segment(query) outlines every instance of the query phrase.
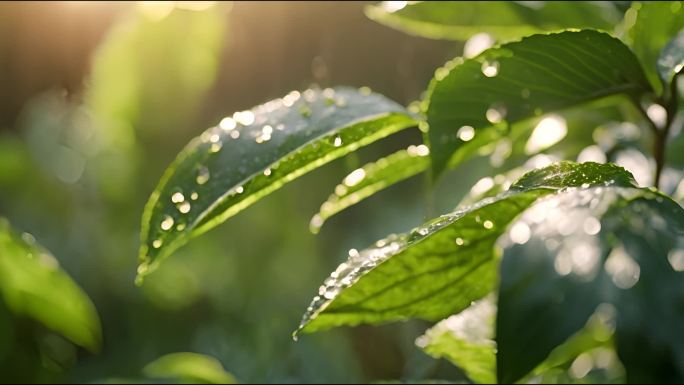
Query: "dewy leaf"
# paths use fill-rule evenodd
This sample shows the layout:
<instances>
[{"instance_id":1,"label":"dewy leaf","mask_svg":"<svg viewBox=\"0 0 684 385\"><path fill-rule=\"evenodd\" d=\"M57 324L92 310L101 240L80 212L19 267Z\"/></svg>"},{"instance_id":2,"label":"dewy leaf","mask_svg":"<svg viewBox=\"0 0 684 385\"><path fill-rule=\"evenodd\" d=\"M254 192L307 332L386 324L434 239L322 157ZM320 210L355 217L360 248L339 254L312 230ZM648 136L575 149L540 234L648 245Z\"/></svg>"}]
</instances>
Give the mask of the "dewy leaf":
<instances>
[{"instance_id":1,"label":"dewy leaf","mask_svg":"<svg viewBox=\"0 0 684 385\"><path fill-rule=\"evenodd\" d=\"M159 185L150 198L143 215L142 227L139 278L154 269L159 262L190 239L214 227L288 182L354 150L417 123L400 105L365 89L337 88L321 90L308 90L302 93L296 91L248 111L237 112L191 141L165 173Z\"/></svg>"},{"instance_id":2,"label":"dewy leaf","mask_svg":"<svg viewBox=\"0 0 684 385\"><path fill-rule=\"evenodd\" d=\"M594 185L615 184L634 185L631 175L619 166L588 163L561 162L526 174L506 192L438 218L407 234L391 236L360 252L351 249L349 259L338 267L323 284L304 316L298 332L308 333L343 325L376 324L416 317L436 321L467 308L471 302L487 295L495 285L497 259L494 244L510 222L541 196L572 186L585 188Z\"/></svg>"},{"instance_id":3,"label":"dewy leaf","mask_svg":"<svg viewBox=\"0 0 684 385\"><path fill-rule=\"evenodd\" d=\"M465 310L442 321L430 329L422 336L416 340L416 345L435 358L445 358L464 371L470 379L479 383L496 383L496 345L494 341L494 324L496 308L495 300L489 297L475 303Z\"/></svg>"},{"instance_id":4,"label":"dewy leaf","mask_svg":"<svg viewBox=\"0 0 684 385\"><path fill-rule=\"evenodd\" d=\"M511 227L502 263L497 318L497 367L499 382L510 383L519 380L546 358L550 352L583 326L591 314L598 311L617 319L616 334L617 352L626 368L628 382L670 382L684 380L684 336L679 325L684 324L684 312L681 306L684 300L684 263L680 262L684 241L684 210L670 199L650 190L628 187L617 181L613 185L569 190L541 200L523 214L522 218Z\"/></svg>"},{"instance_id":5,"label":"dewy leaf","mask_svg":"<svg viewBox=\"0 0 684 385\"><path fill-rule=\"evenodd\" d=\"M425 145L412 146L407 149L399 151L386 157L357 169L346 176L341 184L336 187L334 192L321 206L319 211L311 220L310 229L312 233L317 233L328 218L372 195L381 190L425 171L429 166L429 148Z\"/></svg>"},{"instance_id":6,"label":"dewy leaf","mask_svg":"<svg viewBox=\"0 0 684 385\"><path fill-rule=\"evenodd\" d=\"M185 383L226 384L233 384L237 383L236 379L224 369L221 363L216 359L212 357L195 353L173 353L161 357L148 365L142 370L147 377L162 379L177 379Z\"/></svg>"},{"instance_id":7,"label":"dewy leaf","mask_svg":"<svg viewBox=\"0 0 684 385\"><path fill-rule=\"evenodd\" d=\"M496 383L496 343L494 339L495 332L496 300L492 295L476 302L464 311L441 321L416 340L416 345L435 358L445 358L464 371L469 378L480 383ZM541 378L543 383L549 383L549 379L553 378L564 372L563 367L568 367L576 358L584 353L588 355L600 354L602 369L610 367L615 354L611 348L614 325L614 319L608 319L600 312L596 312L582 329L561 345L555 348L548 357L525 378L525 383L534 383L534 377ZM619 377L623 373L618 369L617 373Z\"/></svg>"},{"instance_id":8,"label":"dewy leaf","mask_svg":"<svg viewBox=\"0 0 684 385\"><path fill-rule=\"evenodd\" d=\"M662 50L668 43L684 26L684 11L682 7L682 2L677 1L669 2L656 2L635 2L627 12L625 18L634 20L628 36L631 41L632 49L643 65L647 76L656 91L660 93L663 85L659 79L657 64Z\"/></svg>"},{"instance_id":9,"label":"dewy leaf","mask_svg":"<svg viewBox=\"0 0 684 385\"><path fill-rule=\"evenodd\" d=\"M528 118L611 95L625 93L637 96L651 89L635 56L623 43L607 34L589 30L573 32L569 31L554 34L529 36L520 41L506 44L487 50L475 58L466 60L455 59L442 68L438 69L430 87L427 111L428 133L433 169L437 176L449 163L452 167L470 156L481 146L492 142L507 132L507 125Z\"/></svg>"},{"instance_id":10,"label":"dewy leaf","mask_svg":"<svg viewBox=\"0 0 684 385\"><path fill-rule=\"evenodd\" d=\"M25 233L20 236L12 231L7 221L0 217L0 294L10 312L33 318L71 341L92 351L99 349L101 338L100 323L95 308L87 296L69 276L59 268L58 262L49 252L38 245L30 234Z\"/></svg>"},{"instance_id":11,"label":"dewy leaf","mask_svg":"<svg viewBox=\"0 0 684 385\"><path fill-rule=\"evenodd\" d=\"M684 66L684 29L682 29L665 47L662 51L658 60L657 65L660 77L666 88L670 88L672 82L677 74L681 71Z\"/></svg>"},{"instance_id":12,"label":"dewy leaf","mask_svg":"<svg viewBox=\"0 0 684 385\"><path fill-rule=\"evenodd\" d=\"M485 32L499 39L518 38L525 35L539 32L569 28L588 28L611 29L613 24L619 20L616 10L611 4L581 1L573 2L557 2L549 1L532 4L521 2L470 2L452 1L436 2L432 1L416 2L385 1L377 5L367 6L366 15L377 22L413 35L436 39L465 40L477 33Z\"/></svg>"}]
</instances>

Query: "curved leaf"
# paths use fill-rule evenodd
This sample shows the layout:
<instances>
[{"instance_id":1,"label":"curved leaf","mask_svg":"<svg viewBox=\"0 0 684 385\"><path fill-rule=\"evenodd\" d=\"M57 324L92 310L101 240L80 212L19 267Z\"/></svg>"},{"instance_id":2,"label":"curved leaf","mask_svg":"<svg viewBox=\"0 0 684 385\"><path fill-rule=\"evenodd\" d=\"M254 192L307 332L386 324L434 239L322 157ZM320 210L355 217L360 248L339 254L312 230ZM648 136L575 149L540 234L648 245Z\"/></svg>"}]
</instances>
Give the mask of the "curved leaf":
<instances>
[{"instance_id":1,"label":"curved leaf","mask_svg":"<svg viewBox=\"0 0 684 385\"><path fill-rule=\"evenodd\" d=\"M366 16L377 22L413 35L436 39L465 40L478 32L486 32L498 39L516 38L532 33L569 28L591 28L610 29L620 19L613 5L586 1L564 2L547 1L529 5L523 2L445 1L441 2L429 1L403 3L390 1L366 7Z\"/></svg>"},{"instance_id":2,"label":"curved leaf","mask_svg":"<svg viewBox=\"0 0 684 385\"><path fill-rule=\"evenodd\" d=\"M429 149L424 145L411 146L406 150L402 150L355 170L345 177L342 183L337 186L334 192L321 206L318 213L311 220L310 229L312 233L317 233L323 225L327 219L349 207L385 188L423 172L429 167Z\"/></svg>"},{"instance_id":3,"label":"curved leaf","mask_svg":"<svg viewBox=\"0 0 684 385\"><path fill-rule=\"evenodd\" d=\"M656 2L635 2L627 13L635 20L629 34L632 49L642 63L647 76L651 83L659 94L662 90L662 84L659 78L657 64L663 48L684 26L684 9L682 9L682 2L677 1L667 2L654 1Z\"/></svg>"},{"instance_id":4,"label":"curved leaf","mask_svg":"<svg viewBox=\"0 0 684 385\"><path fill-rule=\"evenodd\" d=\"M154 269L159 262L190 239L214 227L288 182L360 147L415 124L414 119L399 105L366 89L337 88L321 90L308 90L302 93L295 91L284 97L246 111L236 113L191 141L165 173L145 208L142 225L139 278Z\"/></svg>"},{"instance_id":5,"label":"curved leaf","mask_svg":"<svg viewBox=\"0 0 684 385\"><path fill-rule=\"evenodd\" d=\"M159 358L146 366L143 370L144 374L149 378L170 379L177 379L185 383L216 384L233 384L237 383L236 379L224 369L221 363L216 359L212 357L200 354L183 352L168 354Z\"/></svg>"},{"instance_id":6,"label":"curved leaf","mask_svg":"<svg viewBox=\"0 0 684 385\"><path fill-rule=\"evenodd\" d=\"M374 324L417 317L428 320L438 320L462 310L491 291L495 284L497 255L494 244L510 222L541 196L572 186L585 188L594 185L634 185L631 175L619 166L584 163L563 162L527 173L506 192L473 205L442 216L407 234L391 236L360 252L351 250L349 259L338 267L323 284L307 311L297 332L309 333L341 325Z\"/></svg>"},{"instance_id":7,"label":"curved leaf","mask_svg":"<svg viewBox=\"0 0 684 385\"><path fill-rule=\"evenodd\" d=\"M684 254L684 210L669 199L648 189L624 188L617 185L568 191L542 200L529 209L511 229L509 243L513 245L505 251L502 262L497 319L497 368L499 381L506 383L515 382L543 361L553 349L583 327L590 315L598 310L611 317L617 316L617 351L626 368L628 382L669 382L684 379L684 340L680 326L684 321L681 304L684 299L684 278L672 260L674 255Z\"/></svg>"},{"instance_id":8,"label":"curved leaf","mask_svg":"<svg viewBox=\"0 0 684 385\"><path fill-rule=\"evenodd\" d=\"M32 236L26 233L20 236L13 232L8 222L0 217L0 293L10 312L33 318L75 343L92 351L99 349L101 338L100 323L95 308L87 296L69 276L59 268L57 260L46 250L36 243Z\"/></svg>"},{"instance_id":9,"label":"curved leaf","mask_svg":"<svg viewBox=\"0 0 684 385\"><path fill-rule=\"evenodd\" d=\"M449 163L452 167L470 156L476 149L497 139L506 132L508 124L552 111L566 108L591 100L622 93L637 95L649 91L650 87L635 56L623 43L607 34L589 30L573 32L569 31L555 34L529 36L520 41L506 44L487 50L475 58L466 60L456 59L437 71L430 88L427 111L428 133L433 169L437 176Z\"/></svg>"}]
</instances>

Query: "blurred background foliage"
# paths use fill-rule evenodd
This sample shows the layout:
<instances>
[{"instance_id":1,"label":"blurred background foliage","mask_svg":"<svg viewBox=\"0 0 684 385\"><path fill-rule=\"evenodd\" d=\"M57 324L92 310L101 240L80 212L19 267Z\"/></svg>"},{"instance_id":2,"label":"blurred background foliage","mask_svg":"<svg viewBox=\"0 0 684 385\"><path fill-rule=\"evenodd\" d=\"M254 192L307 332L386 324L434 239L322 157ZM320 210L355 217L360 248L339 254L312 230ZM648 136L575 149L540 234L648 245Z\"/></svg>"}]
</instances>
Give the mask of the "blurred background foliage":
<instances>
[{"instance_id":1,"label":"blurred background foliage","mask_svg":"<svg viewBox=\"0 0 684 385\"><path fill-rule=\"evenodd\" d=\"M176 355L156 366L144 366L171 352L195 352L213 357L219 362L198 360L197 370L210 376L230 376L217 369L221 365L242 382L356 382L392 379L461 378L459 371L443 360L435 361L414 347L414 340L428 325L419 321L384 326L337 330L292 341L291 336L321 278L346 258L347 249L363 247L391 232L401 232L455 206L479 178L521 165L528 157L503 140L486 154L447 174L432 191L423 177L414 178L379 194L336 216L315 236L308 232L309 220L336 185L350 170L421 140L418 129L402 132L301 178L177 252L139 288L134 285L141 211L163 172L185 143L225 116L308 86L367 86L405 105L418 99L440 64L463 53L463 42L435 41L407 35L372 22L363 13L366 2L332 3L310 2L69 2L0 3L0 216L7 217L16 229L32 233L53 255L94 302L102 324L102 347L98 355L79 350L35 322L7 312L0 301L1 340L10 337L23 353L7 355L0 346L0 382L93 382L155 374L179 360ZM553 157L586 160L618 160L638 176L650 177L649 160L637 150L649 145L637 127L618 118L634 111L614 112L615 108L596 103L564 113L568 137L531 161L543 164ZM681 178L681 172L670 168L662 190L672 194ZM684 164L681 154L670 152L673 164ZM514 132L530 135L530 123ZM682 148L680 139L672 147Z\"/></svg>"}]
</instances>

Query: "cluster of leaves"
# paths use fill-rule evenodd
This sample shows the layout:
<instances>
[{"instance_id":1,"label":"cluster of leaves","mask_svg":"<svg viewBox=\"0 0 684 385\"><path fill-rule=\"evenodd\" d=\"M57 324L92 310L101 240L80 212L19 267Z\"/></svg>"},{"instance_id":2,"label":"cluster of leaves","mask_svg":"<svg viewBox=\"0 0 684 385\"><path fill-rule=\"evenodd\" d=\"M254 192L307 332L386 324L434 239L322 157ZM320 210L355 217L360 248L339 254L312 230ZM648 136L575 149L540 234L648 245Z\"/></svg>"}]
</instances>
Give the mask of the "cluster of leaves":
<instances>
[{"instance_id":1,"label":"cluster of leaves","mask_svg":"<svg viewBox=\"0 0 684 385\"><path fill-rule=\"evenodd\" d=\"M360 168L345 177L310 223L316 232L329 217L386 187L423 172L429 172L433 179L477 156L490 154L509 159L537 154L559 141L539 144L537 139L555 135L551 121L559 122L581 148L590 143L579 127L595 128L613 121L631 122L644 128L654 147L656 187L664 166L666 141L679 129L677 76L684 65L684 13L679 2L633 4L626 9L619 4L584 2L499 3L429 2L390 2L367 8L371 18L395 28L425 37L463 40L477 34L468 43L499 40L499 45L453 59L437 71L422 100L407 109L368 89L334 88L295 91L251 110L237 112L191 141L167 170L143 213L140 280L179 247L303 174L398 131L419 126L425 141ZM512 382L540 377L546 381L586 380L675 382L684 380L684 336L679 326L684 322L684 210L665 193L638 184L627 170L610 163L616 140L599 151L602 162L559 162L529 171L509 167L501 177L484 179L454 212L441 216L405 234L389 236L363 251L351 250L348 257L321 286L296 333L309 333L343 325L378 324L415 318L440 322L416 342L429 354L450 360L475 382Z\"/></svg>"}]
</instances>

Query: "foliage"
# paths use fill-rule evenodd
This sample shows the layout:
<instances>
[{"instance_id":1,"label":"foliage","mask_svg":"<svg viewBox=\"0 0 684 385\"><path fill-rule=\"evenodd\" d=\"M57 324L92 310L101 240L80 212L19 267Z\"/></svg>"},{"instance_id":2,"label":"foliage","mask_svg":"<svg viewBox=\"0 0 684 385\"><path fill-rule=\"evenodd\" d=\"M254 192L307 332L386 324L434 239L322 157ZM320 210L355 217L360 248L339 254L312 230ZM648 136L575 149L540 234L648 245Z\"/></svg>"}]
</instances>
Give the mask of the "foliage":
<instances>
[{"instance_id":1,"label":"foliage","mask_svg":"<svg viewBox=\"0 0 684 385\"><path fill-rule=\"evenodd\" d=\"M436 69L419 98L405 106L368 87L330 86L321 56L310 65L320 85L305 86L250 109L243 105L202 133L192 128L205 123L213 83L217 83L227 4L172 2L139 4L115 25L96 53L82 100L64 98L52 91L27 104L20 121L23 138L0 134L0 193L11 198L0 202L16 228L38 227L35 235L61 257L60 263L28 233L20 234L0 218L0 371L4 381L54 381L79 358L75 345L97 353L104 341L115 347L104 358L130 356L111 378L108 365L96 364L75 378L105 378L104 383L136 382L234 383L235 377L278 379L294 365L316 379L318 367L337 368L345 375L360 369L341 359L353 346L362 361L393 361L361 325L377 326L378 335L408 332L418 355L404 373L421 380L487 383L684 382L684 208L684 128L681 72L684 67L684 13L681 2L420 2L390 1L364 7L367 18L417 38L441 40L463 52ZM388 235L365 248L352 248L314 294L293 337L307 351L301 357L284 354L271 332L285 338L283 317L312 285L305 279L332 261L315 259L316 254L336 255L337 237L357 227L361 244L378 222ZM425 182L425 218L418 220L412 208L385 199L420 174ZM334 339L327 345L304 335L346 326L355 340ZM132 275L134 260L122 258L138 247L137 288L120 285L123 271ZM291 226L317 208L309 226L325 246L316 250L312 235ZM335 189L321 205L306 206L324 181ZM229 231L218 233L221 224L249 209L254 214ZM444 359L450 369L427 374L417 362ZM180 344L208 354L172 353ZM345 222L345 214L364 211L363 221ZM265 346L261 356L250 355L249 345ZM120 347L123 339L134 341L134 353ZM133 236L142 210L139 246ZM282 84L262 95L283 95ZM296 56L294 45L283 50L284 58ZM154 188L161 168L177 153ZM269 371L249 363L268 360ZM401 193L418 202L410 187ZM60 219L49 219L45 212L60 213ZM229 90L242 98L249 90ZM368 209L380 201L384 210ZM276 192L281 199L263 199Z\"/></svg>"},{"instance_id":2,"label":"foliage","mask_svg":"<svg viewBox=\"0 0 684 385\"><path fill-rule=\"evenodd\" d=\"M560 345L574 347L563 362L573 361L571 373L577 378L585 377L594 365L585 353L601 344L573 345L570 337L581 332L595 312L614 325L608 333L629 382L684 380L684 346L676 325L684 321L678 305L684 300L681 276L684 234L684 210L667 195L652 188L640 187L629 172L612 164L561 162L530 171L502 192L432 220L406 234L390 236L361 251L351 250L348 258L324 282L306 313L298 332L308 333L342 325L377 324L413 318L435 321L462 312L449 322L455 334L441 333L419 343L429 354L447 357L473 380L481 382L514 382L533 372L542 376L559 365L542 365ZM316 232L327 218L384 188L428 169L429 157L433 179L478 155L488 146L510 138L514 125L553 112L561 115L572 106L592 110L592 101L603 99L624 109L619 118L650 126L655 144L656 186L663 168L665 146L678 106L677 76L682 67L680 3L634 4L626 13L627 43L603 31L616 24L612 4L549 2L536 6L511 2L491 6L484 3L387 2L367 8L368 16L393 27L426 37L465 40L477 32L491 33L489 39L522 39L503 43L470 58L456 58L437 70L418 113L428 147L417 157L417 145L349 173L311 222ZM176 249L172 225L179 220L188 190L206 188L210 197L194 215L191 211L186 232L213 226L278 187L280 178L291 179L333 158L327 155L339 146L338 156L416 123L405 113L398 122L385 120L402 110L375 94L372 101L347 90L345 110L333 98L340 90L304 91L306 102L288 101L292 94L249 112L238 112L191 143L171 167L151 199L143 220L143 274L150 263ZM559 140L558 127L538 124L540 133L529 141ZM588 29L536 34L532 33L571 27ZM230 141L226 132L239 132L240 141ZM321 119L332 120L321 133ZM636 358L646 349L648 360ZM236 121L245 126L236 131Z\"/></svg>"}]
</instances>

